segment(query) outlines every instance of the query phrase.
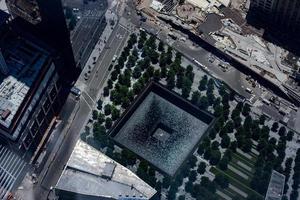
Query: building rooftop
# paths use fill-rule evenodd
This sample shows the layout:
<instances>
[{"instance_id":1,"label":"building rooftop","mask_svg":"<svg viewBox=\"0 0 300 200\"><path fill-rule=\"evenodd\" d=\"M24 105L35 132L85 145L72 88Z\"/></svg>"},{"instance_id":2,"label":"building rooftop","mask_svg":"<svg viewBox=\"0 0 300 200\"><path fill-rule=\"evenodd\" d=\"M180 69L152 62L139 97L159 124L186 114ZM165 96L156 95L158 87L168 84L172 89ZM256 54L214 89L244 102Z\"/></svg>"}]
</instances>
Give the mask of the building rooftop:
<instances>
[{"instance_id":1,"label":"building rooftop","mask_svg":"<svg viewBox=\"0 0 300 200\"><path fill-rule=\"evenodd\" d=\"M12 37L11 35L3 39L4 43L1 45L0 58L0 124L6 128L10 128L10 126L17 115L19 109L23 108L23 104L25 99L30 96L32 88L40 73L44 67L48 63L49 55L46 51L25 39L20 37Z\"/></svg>"},{"instance_id":2,"label":"building rooftop","mask_svg":"<svg viewBox=\"0 0 300 200\"><path fill-rule=\"evenodd\" d=\"M265 199L266 200L281 200L283 193L283 191L285 183L285 176L281 174L276 171L273 170L269 184L269 185Z\"/></svg>"},{"instance_id":3,"label":"building rooftop","mask_svg":"<svg viewBox=\"0 0 300 200\"><path fill-rule=\"evenodd\" d=\"M40 21L41 23L41 17L39 12L39 8L37 4L36 0L29 0L31 1L25 0L5 0L7 1L6 3L9 8L9 9L13 14L21 17L33 24L38 24Z\"/></svg>"},{"instance_id":4,"label":"building rooftop","mask_svg":"<svg viewBox=\"0 0 300 200\"><path fill-rule=\"evenodd\" d=\"M5 0L0 0L0 10L5 12L8 13L8 10Z\"/></svg>"},{"instance_id":5,"label":"building rooftop","mask_svg":"<svg viewBox=\"0 0 300 200\"><path fill-rule=\"evenodd\" d=\"M143 181L136 175L128 169L113 160L84 142L79 140L76 145L66 166L56 186L56 190L98 197L109 197L115 199L119 199L123 197L135 197L149 199L156 193L156 190L151 187Z\"/></svg>"}]
</instances>

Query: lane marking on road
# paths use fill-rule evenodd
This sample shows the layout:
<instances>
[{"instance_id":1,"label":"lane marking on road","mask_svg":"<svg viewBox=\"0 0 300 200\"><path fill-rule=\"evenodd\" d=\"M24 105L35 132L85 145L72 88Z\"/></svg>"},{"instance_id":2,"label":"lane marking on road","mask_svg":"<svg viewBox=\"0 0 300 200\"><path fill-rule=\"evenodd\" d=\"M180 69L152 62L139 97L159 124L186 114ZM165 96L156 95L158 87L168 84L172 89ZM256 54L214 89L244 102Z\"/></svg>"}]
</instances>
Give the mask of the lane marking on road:
<instances>
[{"instance_id":1,"label":"lane marking on road","mask_svg":"<svg viewBox=\"0 0 300 200\"><path fill-rule=\"evenodd\" d=\"M125 32L123 36L124 36L120 42L118 46L114 52L116 53L119 49L120 47L123 43L123 42L127 40L129 34L127 33L131 33L125 29L126 32ZM105 76L103 76L101 80L100 80L98 85L97 86L98 89L100 85L103 84L103 80L105 79L108 74L106 74L110 72L106 69L105 72ZM98 98L98 95L97 96Z\"/></svg>"},{"instance_id":2,"label":"lane marking on road","mask_svg":"<svg viewBox=\"0 0 300 200\"><path fill-rule=\"evenodd\" d=\"M98 65L99 66L97 67L96 68L96 73L93 73L93 75L89 83L88 82L88 86L90 86L94 79L97 73L97 72L102 64L103 61L106 55L109 51L110 50L106 50L105 47L108 45L105 45L104 50L105 50L104 54L101 54L104 56L99 57L98 60L101 59L100 63L98 64L98 62L94 65ZM109 42L108 46L110 46L115 39L114 38ZM120 26L118 26L115 33L117 33L119 30Z\"/></svg>"},{"instance_id":3,"label":"lane marking on road","mask_svg":"<svg viewBox=\"0 0 300 200\"><path fill-rule=\"evenodd\" d=\"M92 109L92 108L86 100L84 96L82 96L82 98L88 106L90 109L91 111Z\"/></svg>"},{"instance_id":4,"label":"lane marking on road","mask_svg":"<svg viewBox=\"0 0 300 200\"><path fill-rule=\"evenodd\" d=\"M83 91L92 101L94 105L95 104L95 100L91 99L93 98L87 93L89 92Z\"/></svg>"},{"instance_id":5,"label":"lane marking on road","mask_svg":"<svg viewBox=\"0 0 300 200\"><path fill-rule=\"evenodd\" d=\"M98 67L92 78L90 83L89 84L90 87L93 82L94 82L96 75L98 71L101 67L103 62L104 62L104 60L106 59L102 59L98 65ZM115 50L113 51L114 53L117 52L125 37L122 37L121 42L119 42L119 44ZM110 49L108 52L107 50L103 56L103 58L105 58L106 54L113 52ZM121 35L125 35L128 31L125 29L119 26L118 28L120 29L124 29L125 32ZM110 40L110 44L115 40L114 38L111 42ZM95 88L98 88L99 84L95 85L98 86ZM103 78L102 78L100 82L101 82ZM109 67L109 66L110 65L106 66ZM118 32L119 34L119 31Z\"/></svg>"},{"instance_id":6,"label":"lane marking on road","mask_svg":"<svg viewBox=\"0 0 300 200\"><path fill-rule=\"evenodd\" d=\"M119 26L123 28L129 32L130 33L134 32L133 31L129 29L130 28L124 26L123 24L119 24Z\"/></svg>"}]
</instances>

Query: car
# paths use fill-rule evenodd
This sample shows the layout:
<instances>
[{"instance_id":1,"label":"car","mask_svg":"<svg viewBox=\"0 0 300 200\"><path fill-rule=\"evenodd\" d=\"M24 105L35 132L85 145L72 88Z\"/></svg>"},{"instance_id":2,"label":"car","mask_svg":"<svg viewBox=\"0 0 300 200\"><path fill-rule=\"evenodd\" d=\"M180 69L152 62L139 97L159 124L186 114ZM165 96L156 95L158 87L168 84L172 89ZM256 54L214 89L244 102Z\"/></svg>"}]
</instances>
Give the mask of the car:
<instances>
[{"instance_id":1,"label":"car","mask_svg":"<svg viewBox=\"0 0 300 200\"><path fill-rule=\"evenodd\" d=\"M77 97L79 97L81 94L81 90L78 88L74 86L71 88L71 93L75 95Z\"/></svg>"},{"instance_id":2,"label":"car","mask_svg":"<svg viewBox=\"0 0 300 200\"><path fill-rule=\"evenodd\" d=\"M115 62L117 58L117 55L114 55L112 59L112 62Z\"/></svg>"}]
</instances>

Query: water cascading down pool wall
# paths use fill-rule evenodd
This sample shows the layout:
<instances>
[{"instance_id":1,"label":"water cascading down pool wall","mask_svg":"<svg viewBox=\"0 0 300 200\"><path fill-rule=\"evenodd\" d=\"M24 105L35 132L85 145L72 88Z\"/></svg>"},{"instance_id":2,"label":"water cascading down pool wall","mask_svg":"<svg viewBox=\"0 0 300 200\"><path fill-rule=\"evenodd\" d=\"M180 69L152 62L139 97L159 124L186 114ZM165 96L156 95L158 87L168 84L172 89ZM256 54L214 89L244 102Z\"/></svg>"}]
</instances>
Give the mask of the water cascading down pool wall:
<instances>
[{"instance_id":1,"label":"water cascading down pool wall","mask_svg":"<svg viewBox=\"0 0 300 200\"><path fill-rule=\"evenodd\" d=\"M121 146L130 150L142 158L146 160L161 171L173 177L180 167L194 150L201 139L208 131L215 120L214 116L198 108L174 92L169 90L160 84L155 82L150 82L136 99L134 103L130 106L110 131L110 136Z\"/></svg>"}]
</instances>

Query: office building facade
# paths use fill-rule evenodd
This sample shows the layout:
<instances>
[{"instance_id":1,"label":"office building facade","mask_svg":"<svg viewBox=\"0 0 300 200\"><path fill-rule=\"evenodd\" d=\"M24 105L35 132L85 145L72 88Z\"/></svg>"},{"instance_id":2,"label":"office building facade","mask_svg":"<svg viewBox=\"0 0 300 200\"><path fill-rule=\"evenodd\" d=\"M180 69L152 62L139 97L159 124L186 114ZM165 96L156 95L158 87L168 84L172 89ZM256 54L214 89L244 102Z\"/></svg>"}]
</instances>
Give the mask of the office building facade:
<instances>
[{"instance_id":1,"label":"office building facade","mask_svg":"<svg viewBox=\"0 0 300 200\"><path fill-rule=\"evenodd\" d=\"M47 134L47 130L62 106L64 102L64 95L61 95L63 84L62 78L58 72L59 67L54 61L52 51L40 45L38 39L34 40L23 36L15 30L8 23L0 25L1 68L3 68L0 72L0 132L1 136L7 138L15 143L20 152L35 151L43 137Z\"/></svg>"},{"instance_id":2,"label":"office building facade","mask_svg":"<svg viewBox=\"0 0 300 200\"><path fill-rule=\"evenodd\" d=\"M76 67L70 40L70 34L65 21L62 5L60 0L5 0L11 16L9 17L1 11L0 40L0 47L1 51L0 58L1 63L0 74L0 136L14 142L17 147L19 152L24 153L30 158L47 140L49 129L53 124L65 101L70 87L77 78L81 71Z\"/></svg>"},{"instance_id":3,"label":"office building facade","mask_svg":"<svg viewBox=\"0 0 300 200\"><path fill-rule=\"evenodd\" d=\"M13 16L16 28L18 28L26 30L35 36L35 37L40 39L56 50L57 57L54 61L58 63L59 66L64 66L57 70L60 76L64 76L64 81L71 83L77 78L80 72L80 68L76 67L71 44L70 39L70 34L66 24L65 18L62 5L61 0L5 0L9 11L12 16Z\"/></svg>"}]
</instances>

